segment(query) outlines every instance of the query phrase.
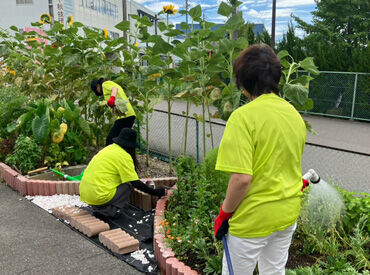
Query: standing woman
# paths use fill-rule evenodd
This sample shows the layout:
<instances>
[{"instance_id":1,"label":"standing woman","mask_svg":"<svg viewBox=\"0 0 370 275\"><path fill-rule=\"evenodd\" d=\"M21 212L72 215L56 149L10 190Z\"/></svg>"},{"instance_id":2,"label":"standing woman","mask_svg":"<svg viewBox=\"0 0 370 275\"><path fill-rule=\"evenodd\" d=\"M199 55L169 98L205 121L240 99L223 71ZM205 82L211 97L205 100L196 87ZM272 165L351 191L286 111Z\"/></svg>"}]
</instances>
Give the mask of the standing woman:
<instances>
[{"instance_id":1,"label":"standing woman","mask_svg":"<svg viewBox=\"0 0 370 275\"><path fill-rule=\"evenodd\" d=\"M227 193L219 214L215 221L215 236L219 239L228 232L226 237L234 273L238 275L252 275L257 263L260 275L285 275L285 268L292 237L300 211L302 191L302 184L301 161L306 139L306 129L305 124L301 116L291 104L279 96L278 86L281 75L281 65L279 59L270 47L266 45L252 45L241 53L234 63L234 69L237 85L250 100L250 102L234 111L228 120L219 149L217 158L216 169L231 173ZM228 274L228 268L224 255L222 275Z\"/></svg>"},{"instance_id":2,"label":"standing woman","mask_svg":"<svg viewBox=\"0 0 370 275\"><path fill-rule=\"evenodd\" d=\"M115 107L115 102L116 98L121 98L126 101L127 113L126 111L125 115L116 117L116 120L107 137L106 142L106 146L107 146L113 143L113 138L117 137L123 128L132 128L135 121L136 115L133 108L121 86L116 83L112 81L107 80L103 78L98 79L94 79L91 83L91 88L97 96L104 96L104 98L107 102L107 105L111 108Z\"/></svg>"}]
</instances>

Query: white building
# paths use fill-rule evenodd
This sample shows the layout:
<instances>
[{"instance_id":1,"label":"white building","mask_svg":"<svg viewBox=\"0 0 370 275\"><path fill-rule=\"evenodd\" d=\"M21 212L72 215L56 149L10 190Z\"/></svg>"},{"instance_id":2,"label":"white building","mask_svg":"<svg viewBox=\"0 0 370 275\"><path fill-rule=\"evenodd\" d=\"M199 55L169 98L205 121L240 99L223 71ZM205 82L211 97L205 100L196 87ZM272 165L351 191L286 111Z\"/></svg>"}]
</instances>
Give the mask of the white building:
<instances>
[{"instance_id":1,"label":"white building","mask_svg":"<svg viewBox=\"0 0 370 275\"><path fill-rule=\"evenodd\" d=\"M102 29L107 29L111 37L114 38L123 36L123 33L115 28L114 26L125 19L129 20L129 14L146 15L154 22L155 20L155 14L148 9L133 0L0 0L0 27L6 29L13 25L18 27L19 29L24 30L31 27L31 22L38 22L42 13L46 13L51 15L54 21L65 23L69 15L73 16L74 20L82 23L87 26ZM156 33L155 24L147 30L152 34ZM134 20L130 19L132 30L134 27ZM157 34L160 34L159 29Z\"/></svg>"}]
</instances>

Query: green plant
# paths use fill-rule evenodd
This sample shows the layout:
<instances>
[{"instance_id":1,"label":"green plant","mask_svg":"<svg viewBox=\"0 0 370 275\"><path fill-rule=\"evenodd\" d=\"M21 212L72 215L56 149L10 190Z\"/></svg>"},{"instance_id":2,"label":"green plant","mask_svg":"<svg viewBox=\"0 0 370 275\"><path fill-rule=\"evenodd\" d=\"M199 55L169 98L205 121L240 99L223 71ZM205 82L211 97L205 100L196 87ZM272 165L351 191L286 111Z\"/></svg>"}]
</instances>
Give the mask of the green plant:
<instances>
[{"instance_id":1,"label":"green plant","mask_svg":"<svg viewBox=\"0 0 370 275\"><path fill-rule=\"evenodd\" d=\"M14 152L6 158L6 161L9 165L17 167L21 172L26 173L36 167L41 159L41 149L33 138L27 137L23 135L20 135L15 143Z\"/></svg>"},{"instance_id":2,"label":"green plant","mask_svg":"<svg viewBox=\"0 0 370 275\"><path fill-rule=\"evenodd\" d=\"M167 226L166 227L167 239L177 256L178 255L186 262L190 260L194 262L197 270L205 272L207 274L220 273L221 269L221 259L223 250L222 244L215 239L213 235L213 216L217 214L225 193L228 182L229 174L213 170L217 157L217 148L208 152L205 162L201 165L197 165L193 158L181 158L177 160L177 175L179 179L177 186L178 188L169 200L168 210L166 213Z\"/></svg>"}]
</instances>

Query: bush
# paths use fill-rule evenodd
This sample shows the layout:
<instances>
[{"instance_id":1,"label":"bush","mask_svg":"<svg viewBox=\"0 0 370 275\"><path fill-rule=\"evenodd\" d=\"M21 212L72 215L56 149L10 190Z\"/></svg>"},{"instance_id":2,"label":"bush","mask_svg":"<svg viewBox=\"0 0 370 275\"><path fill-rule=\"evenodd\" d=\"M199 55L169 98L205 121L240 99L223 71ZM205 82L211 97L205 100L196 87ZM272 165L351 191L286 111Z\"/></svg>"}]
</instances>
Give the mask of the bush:
<instances>
[{"instance_id":1,"label":"bush","mask_svg":"<svg viewBox=\"0 0 370 275\"><path fill-rule=\"evenodd\" d=\"M17 140L15 145L13 154L9 155L6 159L6 163L10 165L18 168L21 172L25 173L36 168L41 158L41 148L37 144L35 140L29 137L23 136L25 135L20 135Z\"/></svg>"},{"instance_id":2,"label":"bush","mask_svg":"<svg viewBox=\"0 0 370 275\"><path fill-rule=\"evenodd\" d=\"M222 243L215 239L213 234L213 221L218 212L225 195L230 174L225 173L214 170L217 157L217 149L208 154L204 162L199 165L192 158L180 158L177 163L178 188L170 198L164 224L166 240L174 251L177 257L202 274L221 274L223 248ZM319 216L307 215L307 207L309 195L317 196L317 191L312 189L306 190L303 199L301 216L298 220L298 226L294 236L290 252L305 265L313 265L287 271L287 274L307 275L330 274L370 274L366 271L370 268L369 257L369 248L370 244L368 210L370 206L369 194L364 193L358 194L339 189L338 199L342 205L340 197L342 197L343 205L343 212L329 218L327 216L337 212L327 210L330 204L339 204L336 200L328 202L322 201L323 197L316 198L318 205L312 209L324 218L314 222L312 219ZM291 266L297 266L297 262L292 262Z\"/></svg>"},{"instance_id":3,"label":"bush","mask_svg":"<svg viewBox=\"0 0 370 275\"><path fill-rule=\"evenodd\" d=\"M13 87L5 87L0 89L0 137L5 138L9 136L7 129L7 125L16 118L17 118L26 111L26 105L27 97L21 95L17 89Z\"/></svg>"}]
</instances>

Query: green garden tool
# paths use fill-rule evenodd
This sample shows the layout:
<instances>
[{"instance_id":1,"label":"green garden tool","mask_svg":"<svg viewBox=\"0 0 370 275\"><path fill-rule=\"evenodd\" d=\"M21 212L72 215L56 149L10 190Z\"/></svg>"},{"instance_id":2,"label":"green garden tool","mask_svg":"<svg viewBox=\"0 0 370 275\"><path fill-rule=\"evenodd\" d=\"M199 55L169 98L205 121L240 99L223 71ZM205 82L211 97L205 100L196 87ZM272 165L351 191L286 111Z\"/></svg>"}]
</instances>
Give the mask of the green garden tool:
<instances>
[{"instance_id":1,"label":"green garden tool","mask_svg":"<svg viewBox=\"0 0 370 275\"><path fill-rule=\"evenodd\" d=\"M82 171L80 175L73 177L66 174L64 174L56 170L49 168L49 170L53 171L55 173L64 177L64 179L66 179L72 181L81 181L82 177L84 173L84 170Z\"/></svg>"}]
</instances>

